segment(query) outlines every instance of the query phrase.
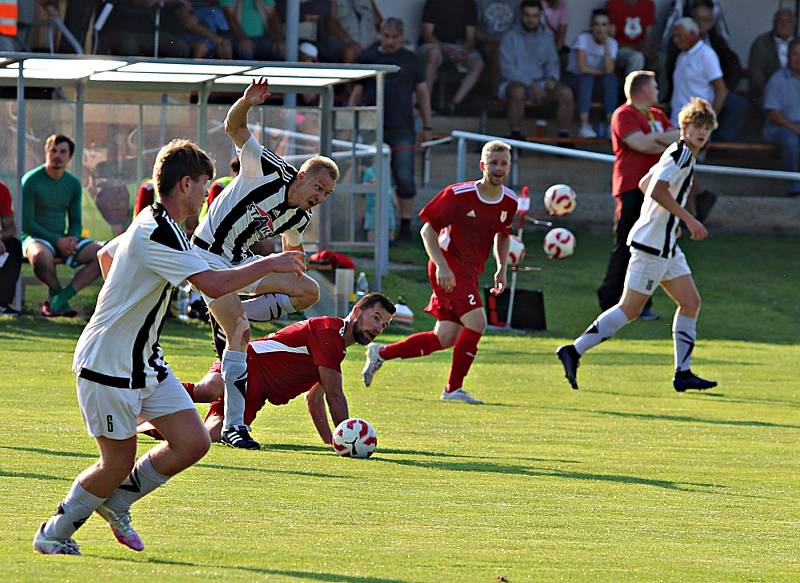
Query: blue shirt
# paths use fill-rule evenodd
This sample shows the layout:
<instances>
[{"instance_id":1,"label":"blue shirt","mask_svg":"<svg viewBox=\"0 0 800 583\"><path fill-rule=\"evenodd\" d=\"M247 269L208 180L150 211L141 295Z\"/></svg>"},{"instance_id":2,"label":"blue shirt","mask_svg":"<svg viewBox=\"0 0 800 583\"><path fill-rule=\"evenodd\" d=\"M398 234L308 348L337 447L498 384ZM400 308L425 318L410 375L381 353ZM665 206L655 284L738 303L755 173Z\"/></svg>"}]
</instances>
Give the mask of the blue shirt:
<instances>
[{"instance_id":1,"label":"blue shirt","mask_svg":"<svg viewBox=\"0 0 800 583\"><path fill-rule=\"evenodd\" d=\"M783 67L774 73L768 82L764 93L763 110L775 110L794 123L800 123L800 76L795 74L787 67ZM768 117L766 123L767 127L776 125Z\"/></svg>"}]
</instances>

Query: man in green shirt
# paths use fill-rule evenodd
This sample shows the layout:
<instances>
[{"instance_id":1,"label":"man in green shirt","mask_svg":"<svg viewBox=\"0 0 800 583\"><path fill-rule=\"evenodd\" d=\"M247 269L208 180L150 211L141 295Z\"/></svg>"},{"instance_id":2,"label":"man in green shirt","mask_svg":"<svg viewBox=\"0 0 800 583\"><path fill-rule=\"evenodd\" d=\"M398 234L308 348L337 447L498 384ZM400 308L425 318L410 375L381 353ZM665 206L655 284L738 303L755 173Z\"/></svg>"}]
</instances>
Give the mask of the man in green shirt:
<instances>
[{"instance_id":1,"label":"man in green shirt","mask_svg":"<svg viewBox=\"0 0 800 583\"><path fill-rule=\"evenodd\" d=\"M101 246L90 239L82 237L81 197L82 189L79 179L65 170L74 153L75 145L71 139L61 134L52 134L45 142L45 164L26 173L22 180L23 215L22 226L22 243L23 253L33 267L35 275L49 287L48 300L44 302L41 312L44 316L75 316L75 311L71 309L68 302L77 292L97 279L101 273L96 255ZM70 284L62 288L58 280L55 261L58 257L67 265L78 270Z\"/></svg>"}]
</instances>

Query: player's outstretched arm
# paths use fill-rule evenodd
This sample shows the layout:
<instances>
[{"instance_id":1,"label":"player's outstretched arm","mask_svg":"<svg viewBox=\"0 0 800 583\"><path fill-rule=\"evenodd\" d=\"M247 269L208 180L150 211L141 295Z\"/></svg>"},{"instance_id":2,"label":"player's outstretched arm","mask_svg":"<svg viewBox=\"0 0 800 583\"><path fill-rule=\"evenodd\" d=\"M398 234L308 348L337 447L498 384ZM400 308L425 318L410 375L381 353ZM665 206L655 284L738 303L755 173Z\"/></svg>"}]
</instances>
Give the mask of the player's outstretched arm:
<instances>
[{"instance_id":1,"label":"player's outstretched arm","mask_svg":"<svg viewBox=\"0 0 800 583\"><path fill-rule=\"evenodd\" d=\"M324 391L326 400L334 426L338 426L343 421L349 418L348 404L342 388L342 376L340 372L323 366L318 366L320 382Z\"/></svg>"},{"instance_id":2,"label":"player's outstretched arm","mask_svg":"<svg viewBox=\"0 0 800 583\"><path fill-rule=\"evenodd\" d=\"M305 401L313 423L320 437L325 444L330 445L332 441L332 432L328 421L327 410L325 404L325 392L320 383L316 383L305 395Z\"/></svg>"},{"instance_id":3,"label":"player's outstretched arm","mask_svg":"<svg viewBox=\"0 0 800 583\"><path fill-rule=\"evenodd\" d=\"M437 268L436 272L437 284L446 291L452 291L455 285L455 277L448 265L438 241L438 235L434 228L426 222L420 231L424 246L429 258L433 261Z\"/></svg>"},{"instance_id":4,"label":"player's outstretched arm","mask_svg":"<svg viewBox=\"0 0 800 583\"><path fill-rule=\"evenodd\" d=\"M245 90L242 97L237 100L231 107L225 119L225 131L237 147L241 149L250 137L251 133L247 125L247 119L249 111L252 107L262 104L270 95L268 88L268 82L266 78L262 77L258 81L254 80Z\"/></svg>"},{"instance_id":5,"label":"player's outstretched arm","mask_svg":"<svg viewBox=\"0 0 800 583\"><path fill-rule=\"evenodd\" d=\"M500 295L506 288L507 284L507 269L508 255L510 243L510 238L508 234L502 232L495 235L494 244L494 254L497 266L497 269L494 275L494 285L490 292L496 295Z\"/></svg>"},{"instance_id":6,"label":"player's outstretched arm","mask_svg":"<svg viewBox=\"0 0 800 583\"><path fill-rule=\"evenodd\" d=\"M303 253L291 251L270 255L249 264L229 269L219 270L207 270L196 274L190 277L189 281L209 297L216 298L235 292L270 273L293 273L299 276L305 272L305 259Z\"/></svg>"}]
</instances>

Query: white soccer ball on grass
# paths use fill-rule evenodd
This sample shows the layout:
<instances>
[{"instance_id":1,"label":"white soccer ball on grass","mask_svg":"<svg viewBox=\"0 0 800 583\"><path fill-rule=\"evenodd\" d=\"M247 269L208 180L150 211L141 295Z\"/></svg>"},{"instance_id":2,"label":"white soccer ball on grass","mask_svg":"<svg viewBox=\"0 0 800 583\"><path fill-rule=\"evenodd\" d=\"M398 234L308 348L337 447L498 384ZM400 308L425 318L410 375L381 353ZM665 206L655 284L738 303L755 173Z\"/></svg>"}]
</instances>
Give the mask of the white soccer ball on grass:
<instances>
[{"instance_id":1,"label":"white soccer ball on grass","mask_svg":"<svg viewBox=\"0 0 800 583\"><path fill-rule=\"evenodd\" d=\"M373 426L365 420L357 418L351 418L343 421L334 429L332 444L334 449L339 455L344 457L367 458L373 454L377 446L377 434Z\"/></svg>"}]
</instances>

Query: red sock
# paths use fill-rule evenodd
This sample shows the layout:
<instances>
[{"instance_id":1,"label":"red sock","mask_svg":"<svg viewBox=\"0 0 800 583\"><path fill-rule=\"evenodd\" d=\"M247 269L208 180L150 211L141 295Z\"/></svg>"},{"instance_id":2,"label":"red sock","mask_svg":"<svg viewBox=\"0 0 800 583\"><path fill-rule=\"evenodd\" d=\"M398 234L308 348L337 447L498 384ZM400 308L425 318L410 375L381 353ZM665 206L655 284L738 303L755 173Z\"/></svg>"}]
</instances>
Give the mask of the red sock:
<instances>
[{"instance_id":1,"label":"red sock","mask_svg":"<svg viewBox=\"0 0 800 583\"><path fill-rule=\"evenodd\" d=\"M195 383L187 382L183 382L181 383L189 395L192 399L194 402L194 397Z\"/></svg>"},{"instance_id":2,"label":"red sock","mask_svg":"<svg viewBox=\"0 0 800 583\"><path fill-rule=\"evenodd\" d=\"M382 359L387 360L398 358L413 358L427 355L436 351L442 350L442 346L436 334L432 331L413 334L402 340L392 344L381 347L379 354Z\"/></svg>"},{"instance_id":3,"label":"red sock","mask_svg":"<svg viewBox=\"0 0 800 583\"><path fill-rule=\"evenodd\" d=\"M463 382L473 362L478 350L478 344L483 334L476 331L465 327L459 334L453 349L452 362L446 391L449 392L462 388Z\"/></svg>"}]
</instances>

